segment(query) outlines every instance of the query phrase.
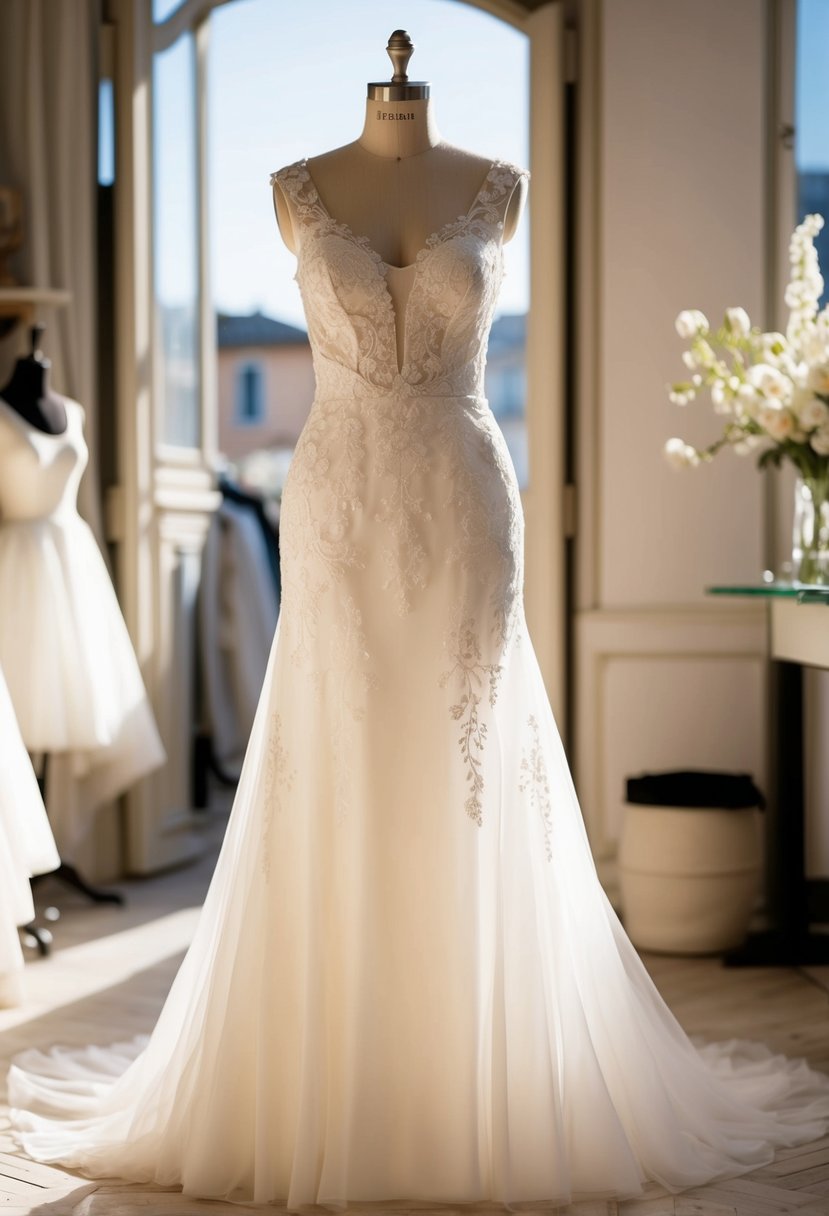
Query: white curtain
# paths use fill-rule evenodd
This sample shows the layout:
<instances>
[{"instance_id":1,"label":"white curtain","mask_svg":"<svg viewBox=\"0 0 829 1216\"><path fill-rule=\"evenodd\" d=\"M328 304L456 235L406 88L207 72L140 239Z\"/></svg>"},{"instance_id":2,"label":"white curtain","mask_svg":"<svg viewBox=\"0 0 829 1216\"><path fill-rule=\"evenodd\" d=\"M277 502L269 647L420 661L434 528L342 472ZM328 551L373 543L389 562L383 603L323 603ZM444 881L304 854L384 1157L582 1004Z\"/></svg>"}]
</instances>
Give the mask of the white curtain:
<instances>
[{"instance_id":1,"label":"white curtain","mask_svg":"<svg viewBox=\"0 0 829 1216\"><path fill-rule=\"evenodd\" d=\"M97 53L100 0L4 0L0 6L0 184L15 186L23 192L25 243L10 265L22 285L58 287L72 291L71 305L58 309L44 309L40 314L47 327L43 348L51 361L51 382L55 390L81 401L87 413L86 438L90 448L90 464L80 491L80 509L101 539L97 468L96 321ZM28 350L28 332L18 326L0 345L0 384L9 378L16 358Z\"/></svg>"}]
</instances>

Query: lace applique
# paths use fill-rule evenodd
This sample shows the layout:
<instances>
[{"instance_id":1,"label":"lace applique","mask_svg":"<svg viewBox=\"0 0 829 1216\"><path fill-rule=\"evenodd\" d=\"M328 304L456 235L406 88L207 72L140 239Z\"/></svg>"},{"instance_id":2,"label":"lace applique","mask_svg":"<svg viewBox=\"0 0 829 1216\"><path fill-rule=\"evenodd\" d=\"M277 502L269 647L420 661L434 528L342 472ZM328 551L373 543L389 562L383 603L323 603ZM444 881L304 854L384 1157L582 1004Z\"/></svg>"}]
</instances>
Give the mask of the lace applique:
<instances>
[{"instance_id":1,"label":"lace applique","mask_svg":"<svg viewBox=\"0 0 829 1216\"><path fill-rule=\"evenodd\" d=\"M295 448L283 491L280 524L280 542L282 553L283 591L282 607L291 638L292 656L297 663L308 659L325 593L346 570L364 567L364 558L350 536L350 517L362 509L361 491L364 480L365 426L357 413L348 413L343 403L319 402L311 411Z\"/></svg>"},{"instance_id":2,"label":"lace applique","mask_svg":"<svg viewBox=\"0 0 829 1216\"><path fill-rule=\"evenodd\" d=\"M290 200L298 243L296 278L303 297L319 395L343 397L388 393L393 390L444 395L483 394L486 340L503 274L502 239L505 207L518 179L529 171L504 161L493 162L469 210L429 236L413 262L414 276L402 322L405 329L401 344L407 355L403 368L397 369L397 319L387 279L389 269L369 240L330 215L321 200L307 166L306 157L270 175Z\"/></svg>"},{"instance_id":3,"label":"lace applique","mask_svg":"<svg viewBox=\"0 0 829 1216\"><path fill-rule=\"evenodd\" d=\"M482 826L482 795L484 787L482 755L489 727L481 717L480 708L485 693L490 706L494 706L497 698L498 683L502 672L501 664L484 664L475 621L470 617L465 617L450 630L447 640L452 666L440 677L440 686L444 688L449 681L454 681L459 690L459 698L450 708L451 717L462 725L458 740L470 790L465 803L466 813L478 826Z\"/></svg>"},{"instance_id":4,"label":"lace applique","mask_svg":"<svg viewBox=\"0 0 829 1216\"><path fill-rule=\"evenodd\" d=\"M280 518L280 545L283 594L281 608L286 648L294 665L305 671L318 695L324 697L332 715L331 736L325 743L331 748L334 765L338 818L347 810L348 767L352 746L348 724L362 717L364 693L378 682L371 664L359 608L345 586L347 573L365 568L365 556L354 538L353 519L362 512L365 480L366 436L364 419L344 402L320 401L314 405L295 449L283 491Z\"/></svg>"},{"instance_id":5,"label":"lace applique","mask_svg":"<svg viewBox=\"0 0 829 1216\"><path fill-rule=\"evenodd\" d=\"M313 674L315 688L321 696L328 690L327 700L332 708L331 737L325 741L331 749L334 772L334 799L336 820L341 823L348 813L351 803L351 761L356 749L354 726L365 717L365 699L368 692L380 685L376 673L363 662L369 658L360 609L350 595L345 595L337 606L336 624L333 630L331 660L325 670L316 669Z\"/></svg>"},{"instance_id":6,"label":"lace applique","mask_svg":"<svg viewBox=\"0 0 829 1216\"><path fill-rule=\"evenodd\" d=\"M272 859L272 830L274 818L281 812L283 792L291 789L296 776L296 770L288 768L287 753L282 740L282 721L280 713L275 713L271 723L266 755L265 772L265 792L264 805L265 825L262 843L262 868L266 879L270 878Z\"/></svg>"},{"instance_id":7,"label":"lace applique","mask_svg":"<svg viewBox=\"0 0 829 1216\"><path fill-rule=\"evenodd\" d=\"M429 451L432 430L416 397L403 401L395 401L377 411L376 473L391 482L391 489L382 497L376 519L387 524L391 535L391 542L386 546L385 557L388 576L383 585L384 589L393 589L398 612L403 615L411 609L411 596L416 588L425 588L426 553L415 522L418 517L427 523L433 519L431 513L424 509L423 496L416 491L417 481L429 467Z\"/></svg>"},{"instance_id":8,"label":"lace applique","mask_svg":"<svg viewBox=\"0 0 829 1216\"><path fill-rule=\"evenodd\" d=\"M488 412L472 423L467 415L448 410L441 421L441 446L450 456L449 493L443 503L444 508L453 510L458 523L457 536L447 555L447 561L461 565L475 580L492 582L489 598L491 634L497 647L506 648L516 629L523 582L524 524L518 485L505 440L493 416Z\"/></svg>"},{"instance_id":9,"label":"lace applique","mask_svg":"<svg viewBox=\"0 0 829 1216\"><path fill-rule=\"evenodd\" d=\"M539 723L533 714L527 720L532 734L532 742L522 758L521 765L522 777L519 783L519 791L528 793L531 806L535 808L541 819L544 836L545 854L548 861L552 860L551 834L552 828L550 786L544 762L539 732Z\"/></svg>"}]
</instances>

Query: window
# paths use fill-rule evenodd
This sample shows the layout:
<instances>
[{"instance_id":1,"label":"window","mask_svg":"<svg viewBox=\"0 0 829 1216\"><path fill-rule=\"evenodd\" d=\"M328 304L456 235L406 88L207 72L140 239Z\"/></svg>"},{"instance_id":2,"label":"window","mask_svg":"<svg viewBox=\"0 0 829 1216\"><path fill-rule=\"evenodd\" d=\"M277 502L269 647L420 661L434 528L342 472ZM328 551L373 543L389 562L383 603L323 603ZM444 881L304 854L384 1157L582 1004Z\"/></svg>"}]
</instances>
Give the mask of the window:
<instances>
[{"instance_id":1,"label":"window","mask_svg":"<svg viewBox=\"0 0 829 1216\"><path fill-rule=\"evenodd\" d=\"M111 79L102 79L99 83L98 108L98 185L110 186L114 183L115 169L115 124L113 83Z\"/></svg>"},{"instance_id":2,"label":"window","mask_svg":"<svg viewBox=\"0 0 829 1216\"><path fill-rule=\"evenodd\" d=\"M797 8L796 105L795 121L796 131L795 153L797 178L797 222L807 214L818 212L827 222L815 242L824 276L829 265L829 127L825 120L829 104L829 76L826 65L829 54L829 7L824 0L799 0ZM822 303L826 302L827 292L825 287Z\"/></svg>"},{"instance_id":3,"label":"window","mask_svg":"<svg viewBox=\"0 0 829 1216\"><path fill-rule=\"evenodd\" d=\"M157 338L158 369L159 431L162 442L175 447L197 448L201 440L200 399L201 394L199 309L200 305L198 203L200 190L196 152L197 119L195 38L188 31L153 59L153 171L155 319Z\"/></svg>"},{"instance_id":4,"label":"window","mask_svg":"<svg viewBox=\"0 0 829 1216\"><path fill-rule=\"evenodd\" d=\"M153 21L157 24L161 24L174 14L177 9L181 6L184 0L153 0L152 9Z\"/></svg>"},{"instance_id":5,"label":"window","mask_svg":"<svg viewBox=\"0 0 829 1216\"><path fill-rule=\"evenodd\" d=\"M237 375L235 405L235 420L237 425L246 426L261 425L265 420L264 372L260 364L252 362L241 364Z\"/></svg>"}]
</instances>

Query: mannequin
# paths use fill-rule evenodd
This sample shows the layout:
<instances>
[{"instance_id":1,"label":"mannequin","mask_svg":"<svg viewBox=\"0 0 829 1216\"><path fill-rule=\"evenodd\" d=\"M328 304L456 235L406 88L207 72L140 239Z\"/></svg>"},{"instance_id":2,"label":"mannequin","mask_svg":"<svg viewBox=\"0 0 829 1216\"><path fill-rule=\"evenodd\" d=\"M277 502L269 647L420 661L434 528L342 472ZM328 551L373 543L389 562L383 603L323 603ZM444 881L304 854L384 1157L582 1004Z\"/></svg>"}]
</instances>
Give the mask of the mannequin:
<instances>
[{"instance_id":1,"label":"mannequin","mask_svg":"<svg viewBox=\"0 0 829 1216\"><path fill-rule=\"evenodd\" d=\"M10 379L0 391L0 396L32 426L49 434L63 434L67 426L67 417L63 399L51 390L49 383L50 361L44 357L39 347L45 328L42 324L35 324L30 330L31 348L29 355L18 359Z\"/></svg>"},{"instance_id":2,"label":"mannequin","mask_svg":"<svg viewBox=\"0 0 829 1216\"><path fill-rule=\"evenodd\" d=\"M408 82L406 67L415 47L405 30L392 33L387 50L396 70L390 82L369 82L363 131L357 140L307 160L307 166L327 211L356 234L366 236L385 264L386 282L397 319L398 363L404 363L402 319L412 284L414 261L429 237L449 221L465 213L492 163L486 158L445 142L439 134L428 82ZM517 183L504 216L504 244L514 236L528 194L528 182L522 176ZM296 254L297 247L289 206L277 181L272 188L278 228L287 247Z\"/></svg>"},{"instance_id":3,"label":"mannequin","mask_svg":"<svg viewBox=\"0 0 829 1216\"><path fill-rule=\"evenodd\" d=\"M49 362L38 349L44 326L31 328L31 354L19 359L10 380L0 393L0 658L25 747L31 755L41 758L40 774L51 825L61 857L58 877L94 900L121 903L120 895L90 887L69 862L85 833L92 830L95 811L163 762L165 757L131 641L98 543L77 510L77 492L88 460L83 405L49 388Z\"/></svg>"}]
</instances>

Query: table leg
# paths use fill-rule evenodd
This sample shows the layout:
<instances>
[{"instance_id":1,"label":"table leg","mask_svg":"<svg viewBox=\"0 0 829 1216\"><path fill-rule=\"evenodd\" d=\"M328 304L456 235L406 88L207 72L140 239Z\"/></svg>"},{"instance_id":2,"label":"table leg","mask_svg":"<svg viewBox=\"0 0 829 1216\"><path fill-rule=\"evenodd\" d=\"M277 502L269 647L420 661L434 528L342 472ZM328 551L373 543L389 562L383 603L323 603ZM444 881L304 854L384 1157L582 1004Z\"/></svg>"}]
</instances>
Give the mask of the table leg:
<instances>
[{"instance_id":1,"label":"table leg","mask_svg":"<svg viewBox=\"0 0 829 1216\"><path fill-rule=\"evenodd\" d=\"M771 928L763 933L751 934L743 945L725 955L725 966L812 965L829 963L829 935L810 933L805 867L805 825L802 666L796 663L776 661L771 664L770 680L771 742L772 770L770 776L770 795L765 813L765 885Z\"/></svg>"}]
</instances>

